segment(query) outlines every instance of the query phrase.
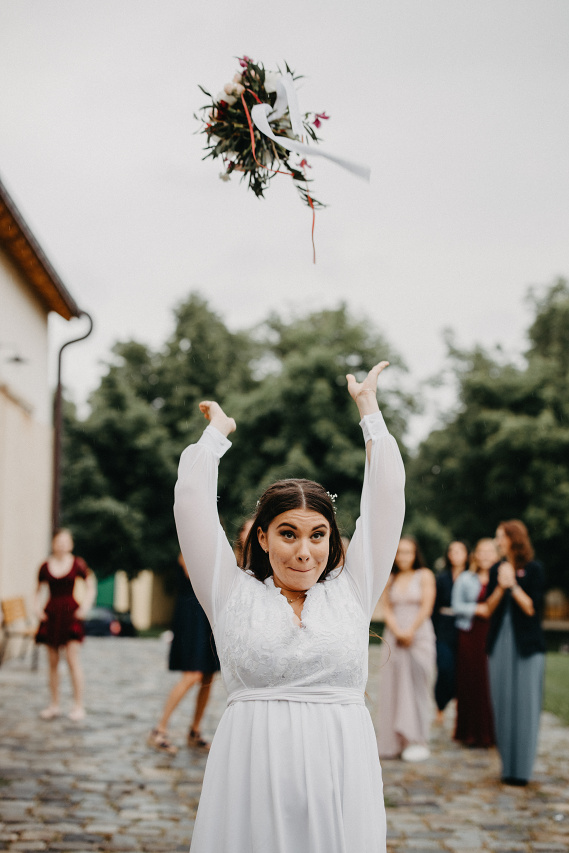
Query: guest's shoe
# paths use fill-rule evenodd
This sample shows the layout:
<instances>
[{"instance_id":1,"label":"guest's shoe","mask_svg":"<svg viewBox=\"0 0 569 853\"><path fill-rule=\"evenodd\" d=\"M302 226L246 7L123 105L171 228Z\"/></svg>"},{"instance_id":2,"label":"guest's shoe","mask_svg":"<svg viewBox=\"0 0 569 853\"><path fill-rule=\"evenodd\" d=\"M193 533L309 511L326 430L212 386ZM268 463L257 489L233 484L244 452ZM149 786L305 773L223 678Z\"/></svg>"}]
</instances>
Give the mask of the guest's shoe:
<instances>
[{"instance_id":1,"label":"guest's shoe","mask_svg":"<svg viewBox=\"0 0 569 853\"><path fill-rule=\"evenodd\" d=\"M171 743L166 733L157 729L153 729L147 737L147 744L157 751L172 755L176 755L178 751L177 747Z\"/></svg>"},{"instance_id":2,"label":"guest's shoe","mask_svg":"<svg viewBox=\"0 0 569 853\"><path fill-rule=\"evenodd\" d=\"M41 711L39 715L41 719L46 720L51 720L56 718L61 715L61 711L59 707L55 706L49 706Z\"/></svg>"},{"instance_id":3,"label":"guest's shoe","mask_svg":"<svg viewBox=\"0 0 569 853\"><path fill-rule=\"evenodd\" d=\"M404 761L411 762L420 762L425 760L430 757L430 751L427 746L420 744L410 744L402 751L401 757Z\"/></svg>"},{"instance_id":4,"label":"guest's shoe","mask_svg":"<svg viewBox=\"0 0 569 853\"><path fill-rule=\"evenodd\" d=\"M194 729L190 729L188 733L187 743L189 747L195 749L207 752L210 748L211 744L203 739L200 733L195 731Z\"/></svg>"},{"instance_id":5,"label":"guest's shoe","mask_svg":"<svg viewBox=\"0 0 569 853\"><path fill-rule=\"evenodd\" d=\"M513 786L518 786L520 787L527 786L529 780L515 777L502 777L502 783L506 785Z\"/></svg>"},{"instance_id":6,"label":"guest's shoe","mask_svg":"<svg viewBox=\"0 0 569 853\"><path fill-rule=\"evenodd\" d=\"M76 706L70 711L68 715L68 719L74 722L79 722L85 719L86 715L85 709L80 706Z\"/></svg>"}]
</instances>

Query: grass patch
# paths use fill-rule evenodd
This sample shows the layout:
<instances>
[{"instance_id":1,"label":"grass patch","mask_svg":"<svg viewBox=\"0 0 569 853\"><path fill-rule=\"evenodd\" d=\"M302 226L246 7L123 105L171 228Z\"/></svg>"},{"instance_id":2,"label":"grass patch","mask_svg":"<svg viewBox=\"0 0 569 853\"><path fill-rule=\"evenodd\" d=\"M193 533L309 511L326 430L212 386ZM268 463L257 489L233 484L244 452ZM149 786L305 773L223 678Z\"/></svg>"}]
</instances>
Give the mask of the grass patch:
<instances>
[{"instance_id":1,"label":"grass patch","mask_svg":"<svg viewBox=\"0 0 569 853\"><path fill-rule=\"evenodd\" d=\"M569 654L563 653L550 652L546 656L545 694L544 699L544 709L558 716L565 724L569 725Z\"/></svg>"},{"instance_id":2,"label":"grass patch","mask_svg":"<svg viewBox=\"0 0 569 853\"><path fill-rule=\"evenodd\" d=\"M137 637L140 638L147 639L145 638L154 639L159 638L167 629L168 631L168 626L164 627L154 626L147 629L139 630L137 632Z\"/></svg>"}]
</instances>

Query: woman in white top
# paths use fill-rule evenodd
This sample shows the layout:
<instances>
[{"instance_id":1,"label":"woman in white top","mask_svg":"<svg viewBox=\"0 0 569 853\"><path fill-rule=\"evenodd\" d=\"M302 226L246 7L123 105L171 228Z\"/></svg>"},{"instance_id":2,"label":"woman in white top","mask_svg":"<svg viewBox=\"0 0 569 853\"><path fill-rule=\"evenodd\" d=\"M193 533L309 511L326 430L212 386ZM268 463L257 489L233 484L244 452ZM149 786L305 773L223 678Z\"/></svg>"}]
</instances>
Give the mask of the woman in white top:
<instances>
[{"instance_id":1,"label":"woman in white top","mask_svg":"<svg viewBox=\"0 0 569 853\"><path fill-rule=\"evenodd\" d=\"M376 401L377 378L388 362L376 365L361 384L348 374L348 390L358 406L367 449L360 518L345 558L332 504L324 488L307 480L285 480L271 486L261 498L245 548L245 571L240 569L217 517L217 468L236 423L214 401L199 404L210 423L200 440L182 453L176 490L175 515L181 547L195 591L211 621L229 699L210 750L192 843L193 853L385 853L385 822L381 773L373 727L364 700L368 661L369 620L391 571L404 515L404 470L397 445L385 426Z\"/></svg>"}]
</instances>

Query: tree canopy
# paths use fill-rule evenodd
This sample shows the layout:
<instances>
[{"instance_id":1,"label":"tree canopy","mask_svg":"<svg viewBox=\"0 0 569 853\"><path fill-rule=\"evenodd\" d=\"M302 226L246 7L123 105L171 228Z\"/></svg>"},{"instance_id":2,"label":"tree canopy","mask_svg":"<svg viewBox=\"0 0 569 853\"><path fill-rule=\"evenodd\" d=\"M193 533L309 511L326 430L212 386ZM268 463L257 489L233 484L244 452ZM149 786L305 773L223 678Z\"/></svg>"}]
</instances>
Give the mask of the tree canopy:
<instances>
[{"instance_id":1,"label":"tree canopy","mask_svg":"<svg viewBox=\"0 0 569 853\"><path fill-rule=\"evenodd\" d=\"M198 438L206 424L197 406L201 399L217 399L237 421L238 431L231 437L234 446L220 465L219 510L229 538L233 540L244 517L251 514L264 487L280 477L308 477L322 482L331 493L337 493L338 521L349 536L357 519L365 453L356 409L347 392L345 373L362 373L383 357L391 361L395 373L405 368L381 334L366 321L352 318L345 306L286 320L274 314L253 330L232 332L199 295L193 294L176 310L174 332L158 352L136 341L116 343L107 373L90 399L90 415L81 421L71 406L66 407L62 506L64 523L73 528L78 549L101 577L123 568L130 576L147 567L168 574L174 566L178 548L171 509L178 457L185 446ZM381 392L381 407L392 432L402 440L405 423L415 403L398 390Z\"/></svg>"},{"instance_id":2,"label":"tree canopy","mask_svg":"<svg viewBox=\"0 0 569 853\"><path fill-rule=\"evenodd\" d=\"M539 558L546 564L550 585L569 586L569 285L561 279L540 295L532 295L534 317L523 362L507 360L499 349L460 349L449 339L449 358L457 390L457 405L411 456L404 445L405 428L417 402L400 390L403 364L381 333L366 320L352 317L345 306L287 319L275 314L253 329L233 332L200 295L193 294L175 310L174 332L156 352L136 340L116 343L107 373L90 399L90 415L81 421L69 403L65 412L62 520L73 529L79 550L101 577L123 568L131 577L146 567L167 574L173 570L178 548L172 513L173 489L180 452L199 437L205 424L197 402L216 398L237 422L232 449L220 465L219 508L230 541L268 483L283 477L309 477L322 483L337 499L338 520L344 533L351 535L358 513L365 454L356 409L347 392L345 374L362 373L383 357L393 364L380 383L379 401L389 427L398 440L407 466L407 532L417 535L432 565L453 537L472 542L493 534L499 521L517 517L527 524Z\"/></svg>"},{"instance_id":3,"label":"tree canopy","mask_svg":"<svg viewBox=\"0 0 569 853\"><path fill-rule=\"evenodd\" d=\"M408 528L426 539L432 550L444 538L465 538L473 544L479 537L492 536L499 521L520 517L527 525L538 556L546 564L550 585L561 585L569 590L569 290L567 281L559 280L542 295L532 297L535 316L528 333L530 343L522 367L505 360L499 350L489 352L480 347L461 351L449 343L449 357L453 363L458 389L458 408L423 443L408 469Z\"/></svg>"}]
</instances>

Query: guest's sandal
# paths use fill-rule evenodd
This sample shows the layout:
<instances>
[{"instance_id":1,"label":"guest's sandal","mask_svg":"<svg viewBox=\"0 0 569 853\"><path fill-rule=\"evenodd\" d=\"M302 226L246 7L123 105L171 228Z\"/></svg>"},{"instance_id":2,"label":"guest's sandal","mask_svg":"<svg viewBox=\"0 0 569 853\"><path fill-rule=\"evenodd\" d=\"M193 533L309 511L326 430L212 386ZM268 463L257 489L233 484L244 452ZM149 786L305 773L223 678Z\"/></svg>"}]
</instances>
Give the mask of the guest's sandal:
<instances>
[{"instance_id":1,"label":"guest's sandal","mask_svg":"<svg viewBox=\"0 0 569 853\"><path fill-rule=\"evenodd\" d=\"M210 743L204 740L199 733L192 729L190 729L188 735L187 742L189 747L199 750L206 751L210 751Z\"/></svg>"},{"instance_id":2,"label":"guest's sandal","mask_svg":"<svg viewBox=\"0 0 569 853\"><path fill-rule=\"evenodd\" d=\"M153 729L149 734L147 738L147 742L149 746L158 751L171 755L176 755L178 751L177 747L172 744L166 733L157 729Z\"/></svg>"}]
</instances>

